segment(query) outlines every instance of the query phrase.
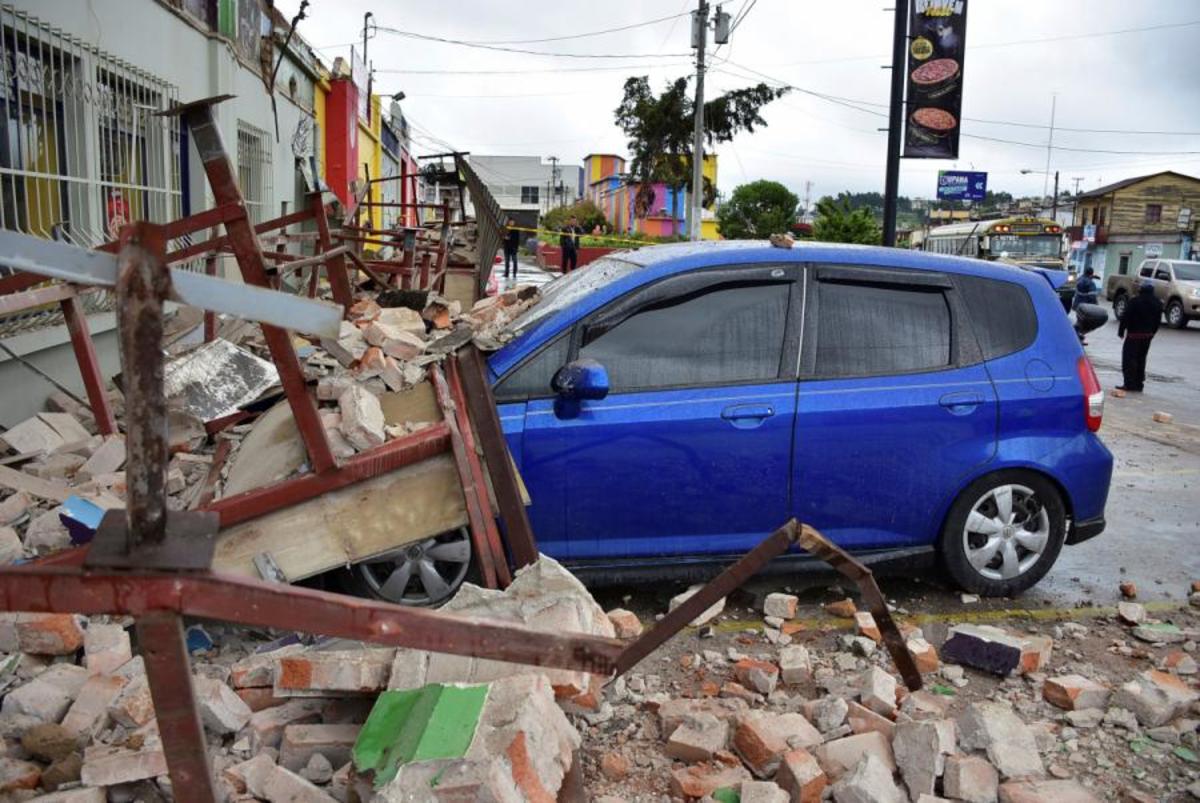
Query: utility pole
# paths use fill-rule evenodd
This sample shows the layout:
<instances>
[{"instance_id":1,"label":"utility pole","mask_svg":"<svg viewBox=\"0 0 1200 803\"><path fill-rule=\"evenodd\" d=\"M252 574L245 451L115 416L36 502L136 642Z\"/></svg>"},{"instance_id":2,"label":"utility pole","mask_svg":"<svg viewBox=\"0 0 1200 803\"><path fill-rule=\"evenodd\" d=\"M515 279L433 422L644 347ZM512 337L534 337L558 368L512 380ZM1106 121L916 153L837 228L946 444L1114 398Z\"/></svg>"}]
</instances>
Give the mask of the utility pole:
<instances>
[{"instance_id":1,"label":"utility pole","mask_svg":"<svg viewBox=\"0 0 1200 803\"><path fill-rule=\"evenodd\" d=\"M707 0L699 0L698 10L693 14L692 45L696 50L696 88L694 106L694 127L692 189L689 217L690 239L699 242L702 233L701 218L703 191L704 80L706 47L709 9Z\"/></svg>"},{"instance_id":2,"label":"utility pole","mask_svg":"<svg viewBox=\"0 0 1200 803\"><path fill-rule=\"evenodd\" d=\"M1057 212L1059 192L1059 172L1057 169L1054 174L1054 195L1052 203L1052 217L1057 223Z\"/></svg>"},{"instance_id":3,"label":"utility pole","mask_svg":"<svg viewBox=\"0 0 1200 803\"><path fill-rule=\"evenodd\" d=\"M550 189L549 190L550 204L553 205L553 195L558 190L559 184L559 171L558 167L559 157L555 156L551 156L547 158L551 165ZM561 206L561 192L560 195L560 203L557 205Z\"/></svg>"},{"instance_id":4,"label":"utility pole","mask_svg":"<svg viewBox=\"0 0 1200 803\"><path fill-rule=\"evenodd\" d=\"M804 217L807 218L811 216L811 190L814 183L810 180L805 180L805 192L803 204L804 206Z\"/></svg>"},{"instance_id":5,"label":"utility pole","mask_svg":"<svg viewBox=\"0 0 1200 803\"><path fill-rule=\"evenodd\" d=\"M363 43L362 60L364 67L368 71L367 80L367 91L368 95L366 104L367 116L368 122L370 118L371 106L370 97L372 78L372 70L368 61L367 50L369 27L370 20L374 14L369 11L364 14L363 21Z\"/></svg>"},{"instance_id":6,"label":"utility pole","mask_svg":"<svg viewBox=\"0 0 1200 803\"><path fill-rule=\"evenodd\" d=\"M908 0L895 0L894 19L891 86L883 217L883 246L895 246L896 235L897 205L900 157L905 69L905 56L907 49Z\"/></svg>"},{"instance_id":7,"label":"utility pole","mask_svg":"<svg viewBox=\"0 0 1200 803\"><path fill-rule=\"evenodd\" d=\"M1079 192L1080 185L1084 179L1084 177L1072 177L1072 181L1074 184L1074 188L1073 195L1078 196Z\"/></svg>"}]
</instances>

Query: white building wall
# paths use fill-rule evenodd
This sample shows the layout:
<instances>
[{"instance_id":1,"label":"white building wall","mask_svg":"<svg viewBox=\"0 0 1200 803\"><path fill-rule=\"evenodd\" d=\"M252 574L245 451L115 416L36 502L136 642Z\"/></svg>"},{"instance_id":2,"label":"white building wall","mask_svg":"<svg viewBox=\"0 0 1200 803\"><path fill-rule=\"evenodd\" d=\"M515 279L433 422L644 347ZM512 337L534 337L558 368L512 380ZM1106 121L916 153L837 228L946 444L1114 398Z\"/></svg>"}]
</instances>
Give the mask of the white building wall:
<instances>
[{"instance_id":1,"label":"white building wall","mask_svg":"<svg viewBox=\"0 0 1200 803\"><path fill-rule=\"evenodd\" d=\"M576 165L558 164L558 180L564 189L561 199L556 190L549 199L547 194L554 170L553 164L539 156L510 156L470 155L468 160L499 204L501 208L508 211L529 210L544 212L560 203L570 204L577 200L583 167ZM522 187L537 189L537 201L530 204L522 194Z\"/></svg>"},{"instance_id":2,"label":"white building wall","mask_svg":"<svg viewBox=\"0 0 1200 803\"><path fill-rule=\"evenodd\" d=\"M239 121L266 133L271 156L263 216L268 218L280 215L284 200L291 212L304 201L291 150L292 136L302 121L312 117L311 110L300 107L283 93L277 94L279 141L275 141L275 126L269 94L257 70L240 62L229 43L212 32L206 32L184 14L151 0L12 0L11 6L61 33L124 61L176 87L178 100L183 103L225 93L236 96L215 107L216 118L227 150L236 167ZM82 385L63 327L55 326L8 338L5 343L65 385L82 393ZM52 387L6 356L0 354L0 425L11 426L39 410ZM213 199L193 143L188 139L188 184L182 188L193 214L213 206ZM88 318L106 377L117 369L113 314L104 312ZM227 261L224 266L227 278L237 278L236 266Z\"/></svg>"}]
</instances>

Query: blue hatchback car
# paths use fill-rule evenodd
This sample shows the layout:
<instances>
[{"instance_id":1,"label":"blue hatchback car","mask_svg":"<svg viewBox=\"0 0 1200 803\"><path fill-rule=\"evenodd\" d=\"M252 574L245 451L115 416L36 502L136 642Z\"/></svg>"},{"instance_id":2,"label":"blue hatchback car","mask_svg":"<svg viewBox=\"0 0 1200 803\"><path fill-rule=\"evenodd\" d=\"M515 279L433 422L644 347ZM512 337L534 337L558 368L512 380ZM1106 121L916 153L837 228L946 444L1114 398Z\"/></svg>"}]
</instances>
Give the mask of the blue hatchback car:
<instances>
[{"instance_id":1,"label":"blue hatchback car","mask_svg":"<svg viewBox=\"0 0 1200 803\"><path fill-rule=\"evenodd\" d=\"M1026 590L1046 573L1062 548L1101 533L1113 459L1098 437L1104 394L1050 284L1037 274L993 263L896 249L801 243L787 250L752 241L661 246L610 255L546 286L542 300L516 321L517 338L489 359L502 424L532 500L529 513L541 550L576 569L613 574L730 561L794 515L853 553L935 554L946 571L964 590L1003 596Z\"/></svg>"}]
</instances>

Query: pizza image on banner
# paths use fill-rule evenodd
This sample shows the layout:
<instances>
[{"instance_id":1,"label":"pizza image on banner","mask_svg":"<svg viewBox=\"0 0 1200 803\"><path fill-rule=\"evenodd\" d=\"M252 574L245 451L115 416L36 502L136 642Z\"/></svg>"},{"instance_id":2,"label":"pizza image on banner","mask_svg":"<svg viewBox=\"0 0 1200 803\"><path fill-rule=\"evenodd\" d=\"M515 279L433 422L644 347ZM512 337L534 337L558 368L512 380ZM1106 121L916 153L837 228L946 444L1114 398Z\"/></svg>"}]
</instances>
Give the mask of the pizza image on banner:
<instances>
[{"instance_id":1,"label":"pizza image on banner","mask_svg":"<svg viewBox=\"0 0 1200 803\"><path fill-rule=\"evenodd\" d=\"M903 156L907 158L931 158L954 159L958 157L962 91L963 62L967 0L913 0L909 21L910 44L907 67L906 120Z\"/></svg>"}]
</instances>

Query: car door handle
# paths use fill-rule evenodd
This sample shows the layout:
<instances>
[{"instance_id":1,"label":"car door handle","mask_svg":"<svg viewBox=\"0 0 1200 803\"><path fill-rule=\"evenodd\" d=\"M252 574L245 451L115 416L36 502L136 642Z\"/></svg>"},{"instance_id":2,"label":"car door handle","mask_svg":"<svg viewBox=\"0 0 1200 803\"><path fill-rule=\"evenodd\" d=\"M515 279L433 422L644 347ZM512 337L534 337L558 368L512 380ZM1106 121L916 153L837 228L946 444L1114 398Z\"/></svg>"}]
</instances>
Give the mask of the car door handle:
<instances>
[{"instance_id":1,"label":"car door handle","mask_svg":"<svg viewBox=\"0 0 1200 803\"><path fill-rule=\"evenodd\" d=\"M970 412L985 401L983 395L977 392L956 392L943 395L939 400L939 405L957 415L962 415Z\"/></svg>"},{"instance_id":2,"label":"car door handle","mask_svg":"<svg viewBox=\"0 0 1200 803\"><path fill-rule=\"evenodd\" d=\"M766 419L774 415L774 409L771 405L755 404L727 406L721 413L721 417L739 428L752 428L758 426Z\"/></svg>"}]
</instances>

